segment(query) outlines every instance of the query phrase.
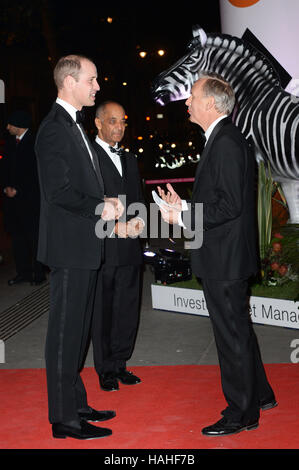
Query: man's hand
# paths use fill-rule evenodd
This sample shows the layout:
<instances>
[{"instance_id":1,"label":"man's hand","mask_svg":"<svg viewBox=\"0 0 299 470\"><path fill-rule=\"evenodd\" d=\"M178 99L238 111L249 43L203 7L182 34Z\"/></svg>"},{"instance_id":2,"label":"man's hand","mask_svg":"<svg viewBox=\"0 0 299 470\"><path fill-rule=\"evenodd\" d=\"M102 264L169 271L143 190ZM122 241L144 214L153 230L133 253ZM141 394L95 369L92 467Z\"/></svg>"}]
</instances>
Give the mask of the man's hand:
<instances>
[{"instance_id":1,"label":"man's hand","mask_svg":"<svg viewBox=\"0 0 299 470\"><path fill-rule=\"evenodd\" d=\"M127 223L125 222L117 222L114 228L114 233L120 238L127 238L128 236Z\"/></svg>"},{"instance_id":2,"label":"man's hand","mask_svg":"<svg viewBox=\"0 0 299 470\"><path fill-rule=\"evenodd\" d=\"M166 188L167 186L168 191L165 195L165 191L158 186L157 188L161 199L167 203L172 205L175 210L180 211L182 210L182 202L180 196L176 193L171 184L167 183Z\"/></svg>"},{"instance_id":3,"label":"man's hand","mask_svg":"<svg viewBox=\"0 0 299 470\"><path fill-rule=\"evenodd\" d=\"M102 219L107 221L112 220L118 220L124 212L124 207L121 201L117 198L105 198L104 200L105 202L103 211L101 215Z\"/></svg>"},{"instance_id":4,"label":"man's hand","mask_svg":"<svg viewBox=\"0 0 299 470\"><path fill-rule=\"evenodd\" d=\"M142 232L144 228L145 224L143 220L142 219L138 217L134 217L134 218L127 222L128 236L131 238L135 238L139 236Z\"/></svg>"},{"instance_id":5,"label":"man's hand","mask_svg":"<svg viewBox=\"0 0 299 470\"><path fill-rule=\"evenodd\" d=\"M6 187L4 190L5 193L7 197L12 198L17 194L17 190L15 188L11 187Z\"/></svg>"},{"instance_id":6,"label":"man's hand","mask_svg":"<svg viewBox=\"0 0 299 470\"><path fill-rule=\"evenodd\" d=\"M163 209L160 208L161 215L164 221L169 224L178 224L179 222L179 215L181 211L182 210L177 210L175 207L163 206Z\"/></svg>"}]
</instances>

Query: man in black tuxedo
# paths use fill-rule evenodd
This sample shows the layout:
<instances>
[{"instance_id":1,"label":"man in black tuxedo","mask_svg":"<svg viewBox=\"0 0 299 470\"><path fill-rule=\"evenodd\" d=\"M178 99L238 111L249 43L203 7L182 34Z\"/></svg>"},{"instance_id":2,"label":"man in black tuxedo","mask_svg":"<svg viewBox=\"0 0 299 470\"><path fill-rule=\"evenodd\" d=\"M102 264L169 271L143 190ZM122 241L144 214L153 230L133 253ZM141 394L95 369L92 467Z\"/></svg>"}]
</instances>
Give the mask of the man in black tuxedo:
<instances>
[{"instance_id":1,"label":"man in black tuxedo","mask_svg":"<svg viewBox=\"0 0 299 470\"><path fill-rule=\"evenodd\" d=\"M203 429L202 434L210 436L227 435L258 427L260 409L270 409L277 405L273 392L267 380L260 355L256 337L250 320L247 296L248 290L248 279L258 270L257 245L255 188L255 162L253 154L244 137L227 116L232 112L235 100L233 91L230 86L220 75L204 72L193 86L191 95L186 102L190 116L190 120L203 128L207 140L196 171L191 204L182 201L169 184L167 195L162 189L158 188L160 194L165 201L171 203L173 207L160 212L165 222L185 225L191 219L191 230L203 230L203 245L198 249L191 250L192 269L195 275L201 279L210 317L212 322L219 359L223 391L228 405L222 413L223 417L214 424ZM194 227L197 208L197 203L203 203L203 227ZM186 210L191 210L191 217L187 219L186 215Z\"/></svg>"},{"instance_id":2,"label":"man in black tuxedo","mask_svg":"<svg viewBox=\"0 0 299 470\"><path fill-rule=\"evenodd\" d=\"M31 129L31 115L25 110L19 109L12 112L8 119L7 129L10 135L6 140L3 152L3 161L1 167L1 181L4 193L3 208L5 229L11 234L13 252L16 270L16 276L7 282L11 286L24 282L28 282L38 285L46 280L45 267L36 260L37 250L39 218L40 198L36 158L34 149L35 137Z\"/></svg>"},{"instance_id":3,"label":"man in black tuxedo","mask_svg":"<svg viewBox=\"0 0 299 470\"><path fill-rule=\"evenodd\" d=\"M127 385L138 384L141 379L126 369L126 363L132 354L138 325L140 292L140 280L142 257L141 245L138 236L142 231L144 224L143 219L124 214L117 223L110 237L106 237L104 242L105 248L104 262L100 268L92 329L92 338L95 367L98 374L101 388L106 391L114 391L119 389L118 380ZM136 156L118 147L124 135L126 125L124 108L116 102L109 101L102 104L97 108L95 122L98 132L94 145L96 151L104 182L105 194L110 197L116 197L120 195L126 198L126 207L133 203L143 203L143 199Z\"/></svg>"},{"instance_id":4,"label":"man in black tuxedo","mask_svg":"<svg viewBox=\"0 0 299 470\"><path fill-rule=\"evenodd\" d=\"M38 259L50 268L50 305L49 320L46 344L46 361L49 408L49 419L52 424L53 437L58 438L72 437L79 439L92 439L111 435L111 430L92 425L87 421L103 421L115 417L115 411L96 411L88 405L85 388L79 373L84 360L90 327L98 269L101 263L103 241L96 236L95 227L98 218L95 214L96 207L103 220L118 219L124 208L117 198L104 198L104 186L96 155L80 121L80 112L83 106L94 106L96 93L99 89L96 66L89 59L75 54L60 59L54 70L54 78L58 91L58 97L50 112L43 121L39 129L36 141L36 148L41 194L40 230L39 235Z\"/></svg>"}]
</instances>

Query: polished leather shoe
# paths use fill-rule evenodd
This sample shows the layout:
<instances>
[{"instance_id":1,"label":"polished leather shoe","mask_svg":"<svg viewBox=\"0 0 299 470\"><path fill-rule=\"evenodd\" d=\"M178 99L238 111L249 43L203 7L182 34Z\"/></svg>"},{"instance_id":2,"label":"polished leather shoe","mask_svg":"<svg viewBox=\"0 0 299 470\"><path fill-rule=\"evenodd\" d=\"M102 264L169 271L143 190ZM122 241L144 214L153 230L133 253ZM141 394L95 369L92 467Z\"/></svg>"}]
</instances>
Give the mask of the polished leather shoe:
<instances>
[{"instance_id":1,"label":"polished leather shoe","mask_svg":"<svg viewBox=\"0 0 299 470\"><path fill-rule=\"evenodd\" d=\"M113 411L107 410L109 411L98 411L90 407L87 408L89 409L80 410L78 411L79 417L87 421L99 422L100 421L110 420L116 416L116 413Z\"/></svg>"},{"instance_id":2,"label":"polished leather shoe","mask_svg":"<svg viewBox=\"0 0 299 470\"><path fill-rule=\"evenodd\" d=\"M252 430L258 428L258 421L249 423L247 425L235 423L229 421L224 417L213 425L206 427L202 429L202 434L208 436L222 436L240 433L245 430Z\"/></svg>"},{"instance_id":3,"label":"polished leather shoe","mask_svg":"<svg viewBox=\"0 0 299 470\"><path fill-rule=\"evenodd\" d=\"M119 390L119 388L118 381L114 372L109 372L101 374L99 376L100 387L105 391L114 391Z\"/></svg>"},{"instance_id":4,"label":"polished leather shoe","mask_svg":"<svg viewBox=\"0 0 299 470\"><path fill-rule=\"evenodd\" d=\"M26 282L31 282L31 279L26 278L22 277L24 276L18 275L17 276L9 280L8 281L8 285L10 286Z\"/></svg>"},{"instance_id":5,"label":"polished leather shoe","mask_svg":"<svg viewBox=\"0 0 299 470\"><path fill-rule=\"evenodd\" d=\"M54 438L61 438L63 439L67 437L84 440L98 439L104 437L110 436L112 433L111 429L102 428L92 425L82 419L80 422L80 426L72 426L67 424L59 423L54 423L52 426L52 433Z\"/></svg>"},{"instance_id":6,"label":"polished leather shoe","mask_svg":"<svg viewBox=\"0 0 299 470\"><path fill-rule=\"evenodd\" d=\"M121 369L115 374L118 380L119 379L123 384L128 385L132 385L137 384L141 382L141 379L133 374L133 373L124 368L122 369Z\"/></svg>"}]
</instances>

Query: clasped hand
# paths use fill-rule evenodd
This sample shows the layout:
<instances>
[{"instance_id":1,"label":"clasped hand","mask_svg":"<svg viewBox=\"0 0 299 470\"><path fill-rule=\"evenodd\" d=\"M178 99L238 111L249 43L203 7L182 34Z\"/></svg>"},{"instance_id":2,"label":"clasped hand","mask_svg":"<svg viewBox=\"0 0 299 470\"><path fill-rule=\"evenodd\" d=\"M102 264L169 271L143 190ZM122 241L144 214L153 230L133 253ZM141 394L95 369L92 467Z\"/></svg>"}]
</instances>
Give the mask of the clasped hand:
<instances>
[{"instance_id":1,"label":"clasped hand","mask_svg":"<svg viewBox=\"0 0 299 470\"><path fill-rule=\"evenodd\" d=\"M145 224L144 223L142 219L138 218L135 217L127 222L119 222L115 225L114 232L118 237L123 238L135 238L139 236L142 232Z\"/></svg>"},{"instance_id":2,"label":"clasped hand","mask_svg":"<svg viewBox=\"0 0 299 470\"><path fill-rule=\"evenodd\" d=\"M103 220L108 221L113 220L117 220L120 218L124 211L124 207L122 203L119 198L104 198L104 202L105 202L103 210L101 216Z\"/></svg>"}]
</instances>

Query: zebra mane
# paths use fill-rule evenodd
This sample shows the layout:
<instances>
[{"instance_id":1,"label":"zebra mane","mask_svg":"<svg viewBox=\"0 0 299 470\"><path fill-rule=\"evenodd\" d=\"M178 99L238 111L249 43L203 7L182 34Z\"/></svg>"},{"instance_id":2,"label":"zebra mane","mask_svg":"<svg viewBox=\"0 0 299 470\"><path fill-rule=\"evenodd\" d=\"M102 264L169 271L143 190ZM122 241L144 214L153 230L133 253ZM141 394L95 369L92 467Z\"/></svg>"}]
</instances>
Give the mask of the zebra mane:
<instances>
[{"instance_id":1,"label":"zebra mane","mask_svg":"<svg viewBox=\"0 0 299 470\"><path fill-rule=\"evenodd\" d=\"M220 48L237 54L248 60L254 68L268 80L270 80L273 86L281 86L281 84L279 76L272 64L264 55L248 42L237 37L226 34L212 33L206 34L203 29L196 25L193 29L193 34L194 38L188 44L187 49L190 51L194 50L199 47L204 48ZM207 39L204 41L204 36Z\"/></svg>"}]
</instances>

